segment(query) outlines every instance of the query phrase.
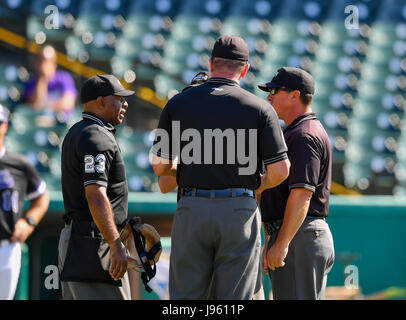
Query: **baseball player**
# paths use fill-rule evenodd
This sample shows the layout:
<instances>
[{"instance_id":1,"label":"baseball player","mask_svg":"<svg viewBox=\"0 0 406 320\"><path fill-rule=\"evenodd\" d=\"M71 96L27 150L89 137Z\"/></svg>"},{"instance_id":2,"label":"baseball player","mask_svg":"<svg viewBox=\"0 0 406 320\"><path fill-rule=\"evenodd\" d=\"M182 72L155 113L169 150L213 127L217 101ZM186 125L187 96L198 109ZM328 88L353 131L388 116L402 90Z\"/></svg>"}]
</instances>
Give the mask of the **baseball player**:
<instances>
[{"instance_id":1,"label":"baseball player","mask_svg":"<svg viewBox=\"0 0 406 320\"><path fill-rule=\"evenodd\" d=\"M252 299L258 287L258 278L261 242L260 235L260 218L254 190L262 190L276 186L288 176L289 168L285 144L277 115L264 101L240 87L239 81L248 72L248 46L242 38L234 36L223 36L215 41L210 62L210 79L202 85L188 89L170 99L161 114L153 150L153 170L157 176L176 176L181 195L172 227L169 286L170 299ZM264 161L267 171L262 177L259 172ZM177 167L173 167L173 161L177 156L179 160ZM242 153L250 155L242 161Z\"/></svg>"},{"instance_id":2,"label":"baseball player","mask_svg":"<svg viewBox=\"0 0 406 320\"><path fill-rule=\"evenodd\" d=\"M36 169L25 156L6 150L4 144L4 140L8 127L8 110L0 104L0 300L9 300L13 299L17 287L21 264L21 248L20 243L23 243L32 233L47 211L49 204L49 194L47 190L46 183L40 177ZM24 200L26 197L30 202L30 207L24 216Z\"/></svg>"},{"instance_id":3,"label":"baseball player","mask_svg":"<svg viewBox=\"0 0 406 320\"><path fill-rule=\"evenodd\" d=\"M62 149L62 188L65 210L65 227L61 232L59 244L59 265L63 299L131 299L127 270L127 256L120 240L119 227L126 219L128 214L128 189L123 158L116 140L114 127L123 121L128 104L124 98L133 95L133 91L125 90L117 78L112 75L96 75L85 82L81 88L80 97L84 106L83 119L71 127L63 142Z\"/></svg>"},{"instance_id":4,"label":"baseball player","mask_svg":"<svg viewBox=\"0 0 406 320\"><path fill-rule=\"evenodd\" d=\"M263 254L264 269L269 272L272 284L273 295L275 299L324 299L327 276L332 267L334 259L333 239L328 225L325 220L329 212L329 196L331 188L332 168L332 152L328 135L312 111L311 106L314 90L314 81L311 75L302 69L291 67L281 67L271 81L258 87L263 90L269 92L268 99L278 115L288 125L284 130L284 135L288 148L288 156L292 164L289 176L283 183L276 187L263 192L261 198L261 211L264 228L267 235L265 248Z\"/></svg>"}]
</instances>

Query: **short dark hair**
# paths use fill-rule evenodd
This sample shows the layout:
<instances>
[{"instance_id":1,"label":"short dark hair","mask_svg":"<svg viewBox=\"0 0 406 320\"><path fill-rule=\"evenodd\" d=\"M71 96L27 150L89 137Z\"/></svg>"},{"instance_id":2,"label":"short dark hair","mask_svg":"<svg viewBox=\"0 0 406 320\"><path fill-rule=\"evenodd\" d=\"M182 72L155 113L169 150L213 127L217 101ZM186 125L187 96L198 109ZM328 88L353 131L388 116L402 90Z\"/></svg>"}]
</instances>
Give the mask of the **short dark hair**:
<instances>
[{"instance_id":1,"label":"short dark hair","mask_svg":"<svg viewBox=\"0 0 406 320\"><path fill-rule=\"evenodd\" d=\"M300 92L300 100L303 105L306 106L310 105L312 102L313 95L309 93Z\"/></svg>"},{"instance_id":2,"label":"short dark hair","mask_svg":"<svg viewBox=\"0 0 406 320\"><path fill-rule=\"evenodd\" d=\"M214 57L212 61L213 61L213 66L215 70L224 70L230 73L230 72L241 73L246 65L247 65L247 61L234 60L223 58L218 57Z\"/></svg>"}]
</instances>

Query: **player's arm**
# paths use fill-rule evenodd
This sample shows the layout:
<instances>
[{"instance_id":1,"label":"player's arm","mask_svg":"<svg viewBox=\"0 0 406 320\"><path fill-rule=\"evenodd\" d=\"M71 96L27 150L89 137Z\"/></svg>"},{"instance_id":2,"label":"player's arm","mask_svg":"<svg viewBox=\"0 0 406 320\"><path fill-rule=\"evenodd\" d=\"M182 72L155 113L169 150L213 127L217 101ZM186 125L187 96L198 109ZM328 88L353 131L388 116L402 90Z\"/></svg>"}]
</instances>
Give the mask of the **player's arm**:
<instances>
[{"instance_id":1,"label":"player's arm","mask_svg":"<svg viewBox=\"0 0 406 320\"><path fill-rule=\"evenodd\" d=\"M178 186L177 183L176 178L171 176L161 176L159 177L158 178L158 184L161 192L163 193L167 193L173 190Z\"/></svg>"},{"instance_id":2,"label":"player's arm","mask_svg":"<svg viewBox=\"0 0 406 320\"><path fill-rule=\"evenodd\" d=\"M154 172L158 177L163 176L177 177L176 176L176 166L173 165L173 161L165 158L160 157L154 154L152 156L152 167L154 171Z\"/></svg>"},{"instance_id":3,"label":"player's arm","mask_svg":"<svg viewBox=\"0 0 406 320\"><path fill-rule=\"evenodd\" d=\"M158 184L161 192L163 193L167 193L173 190L178 186L177 182L176 177L170 176L158 176ZM176 174L177 165L175 164L173 164L172 170L176 170L175 171Z\"/></svg>"},{"instance_id":4,"label":"player's arm","mask_svg":"<svg viewBox=\"0 0 406 320\"><path fill-rule=\"evenodd\" d=\"M290 162L287 158L280 161L270 164L266 165L266 170L265 174L261 175L261 183L258 189L255 190L257 197L258 201L260 201L260 196L263 191L267 189L275 187L285 180L289 176Z\"/></svg>"},{"instance_id":5,"label":"player's arm","mask_svg":"<svg viewBox=\"0 0 406 320\"><path fill-rule=\"evenodd\" d=\"M31 218L34 222L37 226L46 213L49 206L50 198L49 193L46 189L40 196L30 201L30 205L28 210L25 215L26 218ZM34 230L34 226L30 225L23 217L17 221L15 226L13 235L10 240L12 242L25 242L30 235L31 235Z\"/></svg>"},{"instance_id":6,"label":"player's arm","mask_svg":"<svg viewBox=\"0 0 406 320\"><path fill-rule=\"evenodd\" d=\"M276 241L267 253L266 258L268 267L273 271L276 267L280 267L284 266L284 260L288 252L288 248L290 243L302 224L307 214L312 196L313 192L304 188L293 188L290 192L285 210L283 222Z\"/></svg>"},{"instance_id":7,"label":"player's arm","mask_svg":"<svg viewBox=\"0 0 406 320\"><path fill-rule=\"evenodd\" d=\"M259 135L259 153L265 166L265 173L261 175L261 182L259 187L255 190L257 197L265 190L275 187L285 180L289 176L290 166L290 162L287 155L287 148L276 112L273 108L268 107L263 109L259 120L261 124Z\"/></svg>"},{"instance_id":8,"label":"player's arm","mask_svg":"<svg viewBox=\"0 0 406 320\"><path fill-rule=\"evenodd\" d=\"M108 198L105 185L91 184L85 187L85 194L92 217L96 225L109 245L110 249L110 256L111 260L110 273L113 279L118 280L123 277L127 269L127 258L122 248L120 236L114 221L114 216L109 199Z\"/></svg>"},{"instance_id":9,"label":"player's arm","mask_svg":"<svg viewBox=\"0 0 406 320\"><path fill-rule=\"evenodd\" d=\"M27 98L28 103L32 105L34 109L40 109L44 107L44 103L46 100L48 93L48 79L44 76L40 75L37 80L32 91Z\"/></svg>"}]
</instances>

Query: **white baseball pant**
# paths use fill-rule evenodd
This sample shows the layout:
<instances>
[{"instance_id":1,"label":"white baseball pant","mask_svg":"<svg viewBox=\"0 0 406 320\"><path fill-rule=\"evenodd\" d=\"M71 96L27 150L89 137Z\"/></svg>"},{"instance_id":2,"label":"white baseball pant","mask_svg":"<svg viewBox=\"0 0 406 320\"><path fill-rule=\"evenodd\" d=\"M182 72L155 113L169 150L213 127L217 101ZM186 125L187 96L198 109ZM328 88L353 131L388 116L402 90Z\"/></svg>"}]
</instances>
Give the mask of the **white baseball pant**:
<instances>
[{"instance_id":1,"label":"white baseball pant","mask_svg":"<svg viewBox=\"0 0 406 320\"><path fill-rule=\"evenodd\" d=\"M0 300L12 300L14 297L18 282L20 272L21 264L21 247L20 242L12 243L7 240L1 240L0 243Z\"/></svg>"}]
</instances>

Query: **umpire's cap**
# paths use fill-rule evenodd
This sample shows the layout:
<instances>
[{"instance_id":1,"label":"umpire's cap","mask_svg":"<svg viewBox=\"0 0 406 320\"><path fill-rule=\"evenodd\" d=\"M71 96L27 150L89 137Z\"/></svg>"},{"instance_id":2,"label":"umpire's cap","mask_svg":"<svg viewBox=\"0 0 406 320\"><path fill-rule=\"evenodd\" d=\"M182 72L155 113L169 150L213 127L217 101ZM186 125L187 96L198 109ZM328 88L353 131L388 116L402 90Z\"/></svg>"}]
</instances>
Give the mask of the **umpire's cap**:
<instances>
[{"instance_id":1,"label":"umpire's cap","mask_svg":"<svg viewBox=\"0 0 406 320\"><path fill-rule=\"evenodd\" d=\"M215 43L212 50L212 58L218 57L227 59L244 61L248 61L249 55L249 51L248 46L244 40L240 37L236 36L225 35L218 38Z\"/></svg>"},{"instance_id":2,"label":"umpire's cap","mask_svg":"<svg viewBox=\"0 0 406 320\"><path fill-rule=\"evenodd\" d=\"M300 92L314 94L315 89L314 84L314 80L312 76L307 72L302 69L295 67L283 67L279 69L270 82L264 84L258 85L258 89L269 92L273 88L285 87L289 89L295 90L299 90Z\"/></svg>"},{"instance_id":3,"label":"umpire's cap","mask_svg":"<svg viewBox=\"0 0 406 320\"><path fill-rule=\"evenodd\" d=\"M85 81L82 87L80 92L80 96L82 104L84 104L90 101L98 98L99 96L104 97L109 95L124 96L132 96L135 92L130 90L126 90L122 85L118 79L114 75L106 74L104 75L97 75L92 77Z\"/></svg>"}]
</instances>

